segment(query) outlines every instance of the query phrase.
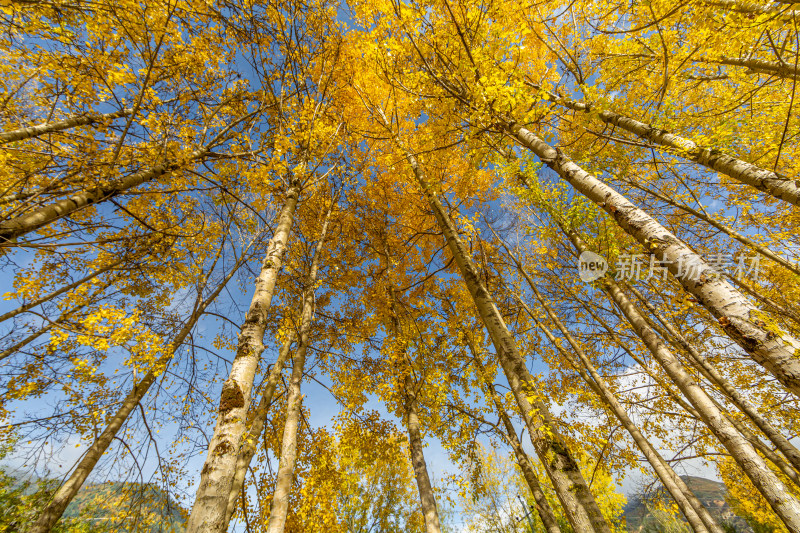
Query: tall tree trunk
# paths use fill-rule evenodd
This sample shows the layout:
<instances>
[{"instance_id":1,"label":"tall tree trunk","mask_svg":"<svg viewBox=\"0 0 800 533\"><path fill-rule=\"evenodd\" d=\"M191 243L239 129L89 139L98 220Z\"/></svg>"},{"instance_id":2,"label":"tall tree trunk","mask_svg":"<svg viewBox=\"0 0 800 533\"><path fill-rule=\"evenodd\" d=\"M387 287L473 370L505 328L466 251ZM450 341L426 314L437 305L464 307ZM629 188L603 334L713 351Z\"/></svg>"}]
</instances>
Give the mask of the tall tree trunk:
<instances>
[{"instance_id":1,"label":"tall tree trunk","mask_svg":"<svg viewBox=\"0 0 800 533\"><path fill-rule=\"evenodd\" d=\"M507 126L507 132L529 149L577 190L606 211L614 218L618 225L656 255L676 277L681 273L680 268L690 264L697 267L696 280L685 276L678 278L685 290L693 295L717 318L722 329L746 351L755 361L763 366L796 395L800 395L800 342L786 332L769 330L758 318L759 312L743 295L723 279L695 252L669 232L658 222L611 187L583 170L558 150L553 148L525 128L518 126Z\"/></svg>"},{"instance_id":2,"label":"tall tree trunk","mask_svg":"<svg viewBox=\"0 0 800 533\"><path fill-rule=\"evenodd\" d=\"M789 440L760 413L757 408L746 399L733 384L728 381L686 338L665 318L658 311L634 286L628 285L629 290L635 295L668 332L668 335L663 337L669 341L671 336L675 343L682 348L689 355L695 366L708 381L718 387L740 411L744 413L754 424L776 447L789 461L798 472L800 472L800 451L791 444Z\"/></svg>"},{"instance_id":3,"label":"tall tree trunk","mask_svg":"<svg viewBox=\"0 0 800 533\"><path fill-rule=\"evenodd\" d=\"M110 122L116 119L133 114L133 109L123 109L112 113L75 116L61 120L29 127L25 127L10 131L0 133L0 145L15 141L19 141L53 132L65 130L84 125L94 124L100 122Z\"/></svg>"},{"instance_id":4,"label":"tall tree trunk","mask_svg":"<svg viewBox=\"0 0 800 533\"><path fill-rule=\"evenodd\" d=\"M288 514L289 501L296 463L297 441L302 402L301 387L307 349L308 336L307 332L303 332L294 358L292 373L288 387L288 395L284 428L275 488L272 499L266 533L283 533Z\"/></svg>"},{"instance_id":5,"label":"tall tree trunk","mask_svg":"<svg viewBox=\"0 0 800 533\"><path fill-rule=\"evenodd\" d=\"M532 281L517 262L518 269L523 272L534 294L547 315L566 339L578 357L578 362L565 350L561 348L552 332L539 321L521 298L517 295L518 300L523 305L542 331L559 352L576 370L582 378L606 404L614 415L628 432L667 490L671 495L692 528L697 533L709 532L723 533L723 531L685 483L674 471L636 426L603 378L599 374L589 358L557 315L538 291ZM581 367L588 371L589 376Z\"/></svg>"},{"instance_id":6,"label":"tall tree trunk","mask_svg":"<svg viewBox=\"0 0 800 533\"><path fill-rule=\"evenodd\" d=\"M142 380L135 384L100 435L96 438L68 478L56 491L36 521L27 529L27 533L47 533L53 528L90 474L132 412L145 396L159 375L161 375L169 362L191 332L205 310L216 298L234 275L240 265L236 265L226 277L207 298L203 299L198 295L193 311L189 319L171 342L167 354L160 358Z\"/></svg>"},{"instance_id":7,"label":"tall tree trunk","mask_svg":"<svg viewBox=\"0 0 800 533\"><path fill-rule=\"evenodd\" d=\"M294 357L292 372L288 388L288 392L285 422L275 489L272 499L266 533L283 533L287 519L289 501L296 463L297 439L302 401L301 386L314 310L314 292L322 251L328 228L331 214L338 198L335 198L324 220L318 241L315 247L312 261L303 291L303 304L298 347Z\"/></svg>"},{"instance_id":8,"label":"tall tree trunk","mask_svg":"<svg viewBox=\"0 0 800 533\"><path fill-rule=\"evenodd\" d=\"M411 460L420 497L421 508L425 523L426 533L441 533L441 526L434 494L423 450L423 445L420 425L417 408L417 401L414 382L408 372L404 378L403 391L405 422L408 433Z\"/></svg>"},{"instance_id":9,"label":"tall tree trunk","mask_svg":"<svg viewBox=\"0 0 800 533\"><path fill-rule=\"evenodd\" d=\"M407 351L407 341L402 341L401 353L405 364L398 367L403 374L402 381L400 385L404 420L409 439L409 453L420 498L420 505L425 524L426 533L441 533L441 527L438 509L424 454L422 435L417 406L417 388L411 375L413 369ZM388 285L391 334L394 340L399 340L404 338L397 306L397 295L390 279ZM390 254L385 242L382 242L386 267L391 266Z\"/></svg>"},{"instance_id":10,"label":"tall tree trunk","mask_svg":"<svg viewBox=\"0 0 800 533\"><path fill-rule=\"evenodd\" d=\"M582 307L608 332L612 340L630 356L647 374L658 385L687 413L696 420L702 422L702 418L692 406L686 402L683 396L656 374L650 371L645 361L638 356L594 310L583 302L581 302ZM796 485L800 487L800 475L785 461L758 438L740 421L728 414L714 398L710 397L717 407L734 427L749 441L754 448L771 462Z\"/></svg>"},{"instance_id":11,"label":"tall tree trunk","mask_svg":"<svg viewBox=\"0 0 800 533\"><path fill-rule=\"evenodd\" d=\"M268 413L279 381L296 335L293 329L287 336L283 343L277 359L270 369L258 406L249 418L250 422L248 434L245 438L237 462L236 471L229 496L225 522L229 524L236 507L236 503L243 486L247 470L256 451L259 439L265 425Z\"/></svg>"},{"instance_id":12,"label":"tall tree trunk","mask_svg":"<svg viewBox=\"0 0 800 533\"><path fill-rule=\"evenodd\" d=\"M478 276L478 271L464 246L452 221L445 211L441 202L431 189L413 154L406 152L406 157L444 235L450 251L456 262L481 318L490 335L498 356L527 426L535 448L546 469L569 520L576 532L610 533L610 529L584 479L577 464L558 433L549 410L545 404L536 398L532 379L515 344L514 340L492 298ZM534 408L528 398L529 394L533 399Z\"/></svg>"},{"instance_id":13,"label":"tall tree trunk","mask_svg":"<svg viewBox=\"0 0 800 533\"><path fill-rule=\"evenodd\" d=\"M772 15L781 15L789 17L798 13L787 9L788 5L782 6L778 4L791 4L796 2L782 0L778 0L762 2L752 2L740 0L705 0L703 3L714 6L725 8L734 11L745 13Z\"/></svg>"},{"instance_id":14,"label":"tall tree trunk","mask_svg":"<svg viewBox=\"0 0 800 533\"><path fill-rule=\"evenodd\" d=\"M603 287L661 366L695 408L702 419L769 503L771 507L791 532L800 533L800 504L789 492L781 480L769 469L764 461L747 441L736 429L702 388L695 382L676 357L666 346L613 280L607 277L601 279Z\"/></svg>"},{"instance_id":15,"label":"tall tree trunk","mask_svg":"<svg viewBox=\"0 0 800 533\"><path fill-rule=\"evenodd\" d=\"M786 177L723 153L717 150L702 147L691 140L625 116L610 110L601 110L597 116L602 122L618 127L648 141L677 151L679 155L717 172L727 175L734 179L796 206L800 206L800 184ZM594 109L592 105L567 99L563 99L551 93L546 93L548 98L570 109L589 113ZM538 150L544 150L543 146Z\"/></svg>"},{"instance_id":16,"label":"tall tree trunk","mask_svg":"<svg viewBox=\"0 0 800 533\"><path fill-rule=\"evenodd\" d=\"M534 499L535 507L547 533L561 533L556 517L547 500L531 461L523 449L510 418L507 413L499 395L496 391L478 355L478 351L474 344L474 339L467 333L468 344L473 356L473 360L481 376L505 430L503 435L511 447L524 478Z\"/></svg>"},{"instance_id":17,"label":"tall tree trunk","mask_svg":"<svg viewBox=\"0 0 800 533\"><path fill-rule=\"evenodd\" d=\"M301 186L294 179L285 194L285 198L275 233L271 240L259 275L255 283L255 291L239 335L237 352L228 378L223 384L215 430L209 445L209 452L201 473L201 480L187 525L187 533L223 533L227 528L225 521L229 496L235 473L238 454L246 430L244 422L250 405L254 376L264 349L263 338L276 282L292 226Z\"/></svg>"}]
</instances>

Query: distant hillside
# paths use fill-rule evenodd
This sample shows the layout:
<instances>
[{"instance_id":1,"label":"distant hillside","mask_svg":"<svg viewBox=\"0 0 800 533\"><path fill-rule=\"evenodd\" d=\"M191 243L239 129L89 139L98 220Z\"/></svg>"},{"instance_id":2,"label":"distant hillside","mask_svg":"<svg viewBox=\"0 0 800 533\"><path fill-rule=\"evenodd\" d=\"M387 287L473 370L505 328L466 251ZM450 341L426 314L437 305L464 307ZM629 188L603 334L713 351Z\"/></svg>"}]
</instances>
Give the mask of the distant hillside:
<instances>
[{"instance_id":1,"label":"distant hillside","mask_svg":"<svg viewBox=\"0 0 800 533\"><path fill-rule=\"evenodd\" d=\"M90 521L108 526L108 530L128 532L145 532L150 533L165 532L184 533L186 511L162 490L151 484L109 482L84 486L64 513L63 519L65 523L74 522L85 523Z\"/></svg>"},{"instance_id":2,"label":"distant hillside","mask_svg":"<svg viewBox=\"0 0 800 533\"><path fill-rule=\"evenodd\" d=\"M54 529L54 533L73 533L90 531L94 533L116 532L129 533L184 533L187 512L162 490L153 484L109 482L85 485L67 508L62 518ZM58 485L58 481L53 479L21 478L0 468L0 533L17 531L36 518L40 509L44 506Z\"/></svg>"},{"instance_id":3,"label":"distant hillside","mask_svg":"<svg viewBox=\"0 0 800 533\"><path fill-rule=\"evenodd\" d=\"M746 521L733 512L726 498L728 491L724 484L703 478L690 476L680 476L701 502L718 522L729 531L741 533L753 533L752 529ZM641 496L631 496L624 510L628 531L634 533L646 533L662 532L667 530L650 509L654 506L642 500ZM663 502L673 501L662 487L649 501L656 501L659 497Z\"/></svg>"}]
</instances>

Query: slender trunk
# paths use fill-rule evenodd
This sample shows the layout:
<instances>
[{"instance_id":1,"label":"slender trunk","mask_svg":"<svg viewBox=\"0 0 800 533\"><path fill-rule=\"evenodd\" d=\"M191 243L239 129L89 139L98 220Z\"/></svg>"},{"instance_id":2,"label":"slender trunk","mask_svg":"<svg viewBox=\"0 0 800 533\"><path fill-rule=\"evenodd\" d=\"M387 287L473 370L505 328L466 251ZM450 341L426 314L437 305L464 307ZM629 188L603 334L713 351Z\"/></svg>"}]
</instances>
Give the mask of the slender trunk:
<instances>
[{"instance_id":1,"label":"slender trunk","mask_svg":"<svg viewBox=\"0 0 800 533\"><path fill-rule=\"evenodd\" d=\"M505 431L504 435L511 447L524 478L533 496L536 509L547 533L561 533L556 517L547 500L531 461L523 449L521 443L516 435L516 431L502 403L501 399L487 375L471 336L468 336L468 345L472 353L474 361L492 399Z\"/></svg>"},{"instance_id":2,"label":"slender trunk","mask_svg":"<svg viewBox=\"0 0 800 533\"><path fill-rule=\"evenodd\" d=\"M534 390L534 383L515 344L514 340L492 298L478 276L478 271L460 239L452 221L446 213L441 202L431 189L415 158L407 152L406 157L444 235L451 253L457 264L482 320L489 333L529 431L533 444L549 475L569 520L576 532L610 533L610 529L604 518L575 461L558 433L549 410L543 402L537 399ZM531 394L535 410L528 398ZM526 388L521 382L526 381Z\"/></svg>"},{"instance_id":3,"label":"slender trunk","mask_svg":"<svg viewBox=\"0 0 800 533\"><path fill-rule=\"evenodd\" d=\"M191 316L184 326L172 340L167 354L159 359L141 381L135 384L103 431L94 441L66 481L60 486L39 516L26 533L47 533L53 528L90 474L134 409L141 401L182 344L206 309L216 298L236 272L235 267L208 298L201 300L199 295Z\"/></svg>"},{"instance_id":4,"label":"slender trunk","mask_svg":"<svg viewBox=\"0 0 800 533\"><path fill-rule=\"evenodd\" d=\"M739 233L729 226L714 219L706 214L691 207L672 200L665 195L651 189L644 187L633 181L627 181L633 186L681 210L694 216L743 244L762 256L779 264L795 274L800 275L800 269L797 265L773 252L768 248L757 243L751 239Z\"/></svg>"},{"instance_id":5,"label":"slender trunk","mask_svg":"<svg viewBox=\"0 0 800 533\"><path fill-rule=\"evenodd\" d=\"M693 295L717 318L722 329L759 363L763 366L796 395L800 396L800 342L784 331L770 329L758 319L759 311L739 292L718 275L703 259L646 213L637 207L615 190L579 167L558 150L553 148L525 128L514 126L506 130L576 189L611 215L618 225L648 249L652 250L660 261L678 278L685 290ZM691 277L682 272L690 265L696 269L697 276Z\"/></svg>"},{"instance_id":6,"label":"slender trunk","mask_svg":"<svg viewBox=\"0 0 800 533\"><path fill-rule=\"evenodd\" d=\"M0 322L5 321L36 307L53 299L64 293L69 291L87 282L121 264L124 260L117 260L99 269L92 272L80 279L70 284L60 288L27 304L21 306L0 316Z\"/></svg>"},{"instance_id":7,"label":"slender trunk","mask_svg":"<svg viewBox=\"0 0 800 533\"><path fill-rule=\"evenodd\" d=\"M692 528L697 533L709 532L724 533L702 504L636 426L603 378L599 374L589 358L563 323L538 291L530 279L525 275L533 292L548 316L566 339L579 359L577 362L566 350L561 348L552 332L538 321L522 299L518 298L542 331L563 357L569 361L583 379L606 404L630 435L661 481L664 487L670 493ZM588 371L589 375L581 369L581 365Z\"/></svg>"},{"instance_id":8,"label":"slender trunk","mask_svg":"<svg viewBox=\"0 0 800 533\"><path fill-rule=\"evenodd\" d=\"M678 154L711 170L716 171L794 205L800 206L800 184L786 177L723 153L717 150L702 147L691 140L609 110L601 110L597 116L602 122L618 127L648 141L677 151ZM587 113L593 110L593 105L561 98L549 93L547 98L570 109ZM524 145L529 146L521 138L533 135L520 127L520 133L514 134ZM549 147L542 146L533 150L538 156L540 151L547 152ZM545 156L550 158L557 157L553 154ZM545 144L540 140L533 144ZM560 153L561 160L567 160ZM576 172L571 168L568 172Z\"/></svg>"},{"instance_id":9,"label":"slender trunk","mask_svg":"<svg viewBox=\"0 0 800 533\"><path fill-rule=\"evenodd\" d=\"M420 498L420 507L424 518L426 533L441 533L441 527L438 509L424 454L422 436L417 407L417 389L411 375L412 368L407 353L407 342L404 341L401 350L405 366L400 387L405 426L408 433L410 458ZM391 334L394 340L404 338L401 331L400 318L397 309L396 292L390 279L388 285ZM391 266L390 254L385 242L382 242L386 267Z\"/></svg>"},{"instance_id":10,"label":"slender trunk","mask_svg":"<svg viewBox=\"0 0 800 533\"><path fill-rule=\"evenodd\" d=\"M414 391L414 383L409 373L404 377L403 394L404 400L405 422L409 438L410 456L420 497L421 508L424 518L427 533L440 533L441 529L437 506L424 455L420 424L417 409L417 400Z\"/></svg>"},{"instance_id":11,"label":"slender trunk","mask_svg":"<svg viewBox=\"0 0 800 533\"><path fill-rule=\"evenodd\" d=\"M296 462L297 440L302 399L301 386L314 310L314 291L323 247L330 219L336 201L335 199L325 217L318 242L315 247L312 261L303 292L303 308L299 333L299 344L295 354L291 378L289 382L285 422L275 489L273 495L266 533L283 533L287 517L289 501Z\"/></svg>"},{"instance_id":12,"label":"slender trunk","mask_svg":"<svg viewBox=\"0 0 800 533\"><path fill-rule=\"evenodd\" d=\"M744 413L755 425L777 448L789 461L796 470L800 471L800 451L791 444L788 439L763 416L754 405L749 402L701 353L668 321L657 310L634 286L627 286L667 331L669 335L664 337L669 340L670 335L684 351L689 354L698 369L709 382L716 385L740 411Z\"/></svg>"},{"instance_id":13,"label":"slender trunk","mask_svg":"<svg viewBox=\"0 0 800 533\"><path fill-rule=\"evenodd\" d=\"M263 339L276 282L292 226L300 192L300 185L294 181L287 190L275 234L271 240L259 275L255 283L255 291L239 335L236 355L228 378L223 384L215 430L209 445L209 452L201 473L201 478L196 497L187 525L187 533L222 533L228 528L225 519L239 451L246 429L244 424L250 403L254 377L264 348Z\"/></svg>"},{"instance_id":14,"label":"slender trunk","mask_svg":"<svg viewBox=\"0 0 800 533\"><path fill-rule=\"evenodd\" d=\"M0 145L15 141L19 141L38 136L48 133L65 130L84 125L94 124L100 122L110 122L118 118L130 115L134 111L131 109L123 109L112 113L75 116L62 120L14 130L0 133Z\"/></svg>"},{"instance_id":15,"label":"slender trunk","mask_svg":"<svg viewBox=\"0 0 800 533\"><path fill-rule=\"evenodd\" d=\"M715 435L765 498L790 531L800 533L800 502L793 498L784 484L768 467L764 461L747 441L736 429L702 388L691 377L677 358L658 337L655 331L649 326L644 318L628 299L616 283L609 278L603 278L603 287L651 352L654 357L695 408L705 423Z\"/></svg>"},{"instance_id":16,"label":"slender trunk","mask_svg":"<svg viewBox=\"0 0 800 533\"><path fill-rule=\"evenodd\" d=\"M202 158L209 152L209 148L205 147L189 154L185 159L173 160L158 164L147 170L135 173L118 180L113 181L106 185L94 188L75 194L68 198L62 199L10 220L0 223L0 247L26 234L36 230L86 207L112 198L125 191L156 179L180 168L191 162Z\"/></svg>"},{"instance_id":17,"label":"slender trunk","mask_svg":"<svg viewBox=\"0 0 800 533\"><path fill-rule=\"evenodd\" d=\"M609 334L613 341L627 353L647 374L657 384L688 414L699 422L703 420L693 407L685 401L682 395L673 391L672 387L657 375L651 372L644 361L622 341L613 329L589 306L582 302L582 306ZM751 444L759 452L771 462L796 485L800 486L800 475L785 461L768 447L758 438L740 421L726 413L723 408L714 398L710 397L717 407L729 421Z\"/></svg>"},{"instance_id":18,"label":"slender trunk","mask_svg":"<svg viewBox=\"0 0 800 533\"><path fill-rule=\"evenodd\" d=\"M295 332L292 330L284 341L276 361L271 368L258 405L250 418L250 428L247 436L244 440L237 462L236 471L229 496L225 522L226 524L230 523L231 518L235 509L237 500L244 484L245 476L256 450L256 445L264 428L271 403L286 361L290 352L291 345L295 338Z\"/></svg>"},{"instance_id":19,"label":"slender trunk","mask_svg":"<svg viewBox=\"0 0 800 533\"><path fill-rule=\"evenodd\" d=\"M285 422L276 481L266 532L271 533L283 533L288 514L289 500L293 480L296 461L297 441L302 400L301 389L301 382L304 370L308 338L307 332L302 332L300 338L299 346L295 355L291 378L288 387L288 393Z\"/></svg>"}]
</instances>

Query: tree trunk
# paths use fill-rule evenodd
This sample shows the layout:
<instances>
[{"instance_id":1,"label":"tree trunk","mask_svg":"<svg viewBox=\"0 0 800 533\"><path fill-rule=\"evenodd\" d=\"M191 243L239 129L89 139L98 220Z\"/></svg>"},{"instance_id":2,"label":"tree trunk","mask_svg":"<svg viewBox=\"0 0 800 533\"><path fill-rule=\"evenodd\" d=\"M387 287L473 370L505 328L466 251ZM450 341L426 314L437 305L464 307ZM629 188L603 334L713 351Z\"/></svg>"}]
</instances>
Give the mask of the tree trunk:
<instances>
[{"instance_id":1,"label":"tree trunk","mask_svg":"<svg viewBox=\"0 0 800 533\"><path fill-rule=\"evenodd\" d=\"M748 14L757 14L778 17L783 20L791 20L800 13L800 11L788 9L789 6L771 5L769 1L765 2L751 2L739 0L705 0L705 4L724 8L733 11ZM783 3L787 4L792 2L784 2L781 0L775 0L776 3Z\"/></svg>"},{"instance_id":2,"label":"tree trunk","mask_svg":"<svg viewBox=\"0 0 800 533\"><path fill-rule=\"evenodd\" d=\"M53 528L90 474L134 409L141 401L190 333L205 310L216 298L237 271L238 267L233 269L208 297L202 301L198 295L192 315L172 341L167 355L159 359L142 380L135 384L103 431L94 441L65 482L60 486L37 519L26 532L29 533L47 533Z\"/></svg>"},{"instance_id":3,"label":"tree trunk","mask_svg":"<svg viewBox=\"0 0 800 533\"><path fill-rule=\"evenodd\" d=\"M297 440L302 399L301 386L314 310L314 292L323 246L326 236L331 214L336 203L335 199L324 219L319 239L314 249L314 254L303 292L303 306L299 336L299 344L295 354L291 378L289 382L285 422L275 490L272 499L266 533L283 533L287 517L289 501L296 462Z\"/></svg>"},{"instance_id":4,"label":"tree trunk","mask_svg":"<svg viewBox=\"0 0 800 533\"><path fill-rule=\"evenodd\" d=\"M34 126L21 128L6 132L0 133L0 145L15 141L19 141L38 136L48 133L70 129L74 127L102 122L109 122L122 117L127 116L133 113L133 109L123 109L112 113L75 116L55 122L46 123Z\"/></svg>"},{"instance_id":5,"label":"tree trunk","mask_svg":"<svg viewBox=\"0 0 800 533\"><path fill-rule=\"evenodd\" d=\"M650 372L645 362L623 342L611 327L589 306L581 302L583 308L607 331L614 342L624 350L648 375L655 382L685 411L696 420L703 421L695 409L678 393L656 374ZM740 421L726 413L714 398L710 397L732 425L750 442L753 447L777 467L796 485L800 486L800 475L785 461L762 442Z\"/></svg>"},{"instance_id":6,"label":"tree trunk","mask_svg":"<svg viewBox=\"0 0 800 533\"><path fill-rule=\"evenodd\" d=\"M782 78L793 80L800 79L800 69L790 64L763 60L751 59L743 59L722 57L718 59L696 59L691 61L694 63L706 63L745 67L749 69L754 73L759 73L773 75Z\"/></svg>"},{"instance_id":7,"label":"tree trunk","mask_svg":"<svg viewBox=\"0 0 800 533\"><path fill-rule=\"evenodd\" d=\"M417 389L411 376L412 368L407 353L407 342L403 341L402 350L403 358L406 364L398 367L398 371L403 373L402 381L400 385L404 420L409 439L409 453L420 498L420 507L424 518L426 533L441 533L441 527L438 509L424 454L422 436L417 407ZM389 306L391 335L395 341L404 338L401 329L400 318L397 309L395 288L388 279ZM382 243L386 268L391 265L390 254L385 242Z\"/></svg>"},{"instance_id":8,"label":"tree trunk","mask_svg":"<svg viewBox=\"0 0 800 533\"><path fill-rule=\"evenodd\" d=\"M472 353L474 361L492 399L505 431L504 435L512 449L527 485L533 496L536 509L547 533L561 533L557 520L541 486L530 459L523 449L510 418L507 413L501 399L486 373L471 336L468 336L468 345Z\"/></svg>"},{"instance_id":9,"label":"tree trunk","mask_svg":"<svg viewBox=\"0 0 800 533\"><path fill-rule=\"evenodd\" d=\"M170 161L158 164L147 170L135 173L105 185L77 193L70 197L39 208L30 213L22 215L10 220L0 223L0 248L19 237L43 227L59 219L86 207L112 198L125 191L158 178L206 155L210 149L206 147L191 153L184 159Z\"/></svg>"},{"instance_id":10,"label":"tree trunk","mask_svg":"<svg viewBox=\"0 0 800 533\"><path fill-rule=\"evenodd\" d=\"M422 438L416 403L416 396L414 392L414 384L410 374L405 374L403 390L405 417L405 422L409 438L410 456L420 497L421 509L425 520L426 533L441 533L441 527L435 498L424 455Z\"/></svg>"},{"instance_id":11,"label":"tree trunk","mask_svg":"<svg viewBox=\"0 0 800 533\"><path fill-rule=\"evenodd\" d=\"M786 177L723 153L714 149L704 148L691 140L609 110L601 110L597 116L603 122L618 127L648 141L677 151L679 155L717 172L727 175L734 179L796 206L800 206L800 184ZM547 94L547 98L573 110L587 112L593 111L593 105L560 98L553 94Z\"/></svg>"},{"instance_id":12,"label":"tree trunk","mask_svg":"<svg viewBox=\"0 0 800 533\"><path fill-rule=\"evenodd\" d=\"M147 170L135 173L111 182L106 185L97 187L77 193L72 196L39 208L31 212L0 223L0 253L12 240L45 226L61 218L86 207L112 198L128 190L158 178L170 172L177 170L194 161L204 158L219 143L223 141L233 127L252 115L251 114L234 121L221 130L208 144L184 157L160 163Z\"/></svg>"},{"instance_id":13,"label":"tree trunk","mask_svg":"<svg viewBox=\"0 0 800 533\"><path fill-rule=\"evenodd\" d=\"M296 461L297 441L302 400L301 387L307 349L308 333L302 331L297 351L295 355L291 378L288 387L288 393L285 422L275 488L272 499L266 533L283 533L288 513L289 499L293 480Z\"/></svg>"},{"instance_id":14,"label":"tree trunk","mask_svg":"<svg viewBox=\"0 0 800 533\"><path fill-rule=\"evenodd\" d=\"M788 439L763 416L754 405L753 405L696 349L686 339L670 322L666 320L650 302L634 287L629 285L630 289L650 312L670 334L664 338L668 339L671 336L684 351L689 354L694 364L707 380L718 387L740 411L744 413L755 425L777 448L789 461L796 470L800 471L800 451L791 444Z\"/></svg>"},{"instance_id":15,"label":"tree trunk","mask_svg":"<svg viewBox=\"0 0 800 533\"><path fill-rule=\"evenodd\" d=\"M187 525L187 533L222 533L227 530L225 519L238 456L245 430L244 422L250 405L253 382L264 346L263 339L276 282L292 226L300 192L300 186L295 180L286 192L284 203L274 235L270 242L260 273L255 283L255 291L239 335L237 351L228 379L223 383L215 431L209 444L209 452L201 473L201 480Z\"/></svg>"},{"instance_id":16,"label":"tree trunk","mask_svg":"<svg viewBox=\"0 0 800 533\"><path fill-rule=\"evenodd\" d=\"M515 344L514 340L493 300L479 278L477 270L459 237L455 227L438 198L428 185L427 180L412 154L406 152L406 157L444 235L451 253L457 264L482 320L489 333L529 431L534 446L543 463L575 532L610 533L610 529L603 516L578 467L557 431L547 406L536 398L532 379ZM528 399L528 394L532 397L536 412ZM523 387L522 381L526 382L527 387Z\"/></svg>"},{"instance_id":17,"label":"tree trunk","mask_svg":"<svg viewBox=\"0 0 800 533\"><path fill-rule=\"evenodd\" d=\"M718 320L722 329L759 363L763 366L796 395L800 395L800 342L785 332L768 330L758 318L759 312L744 296L714 272L703 259L646 213L637 207L615 190L579 167L558 150L551 147L528 130L518 126L508 127L507 131L523 145L528 148L573 187L610 214L621 228L635 238L647 249L652 250L660 261L677 277L687 265L697 266L696 280L685 276L678 278L684 288L698 299Z\"/></svg>"},{"instance_id":18,"label":"tree trunk","mask_svg":"<svg viewBox=\"0 0 800 533\"><path fill-rule=\"evenodd\" d=\"M236 507L236 502L243 487L246 473L252 459L256 451L258 441L265 425L268 413L280 378L292 344L295 338L295 333L293 329L287 336L282 346L277 359L271 368L262 393L261 400L250 418L250 427L247 437L244 439L237 463L235 476L229 496L225 522L229 524Z\"/></svg>"},{"instance_id":19,"label":"tree trunk","mask_svg":"<svg viewBox=\"0 0 800 533\"><path fill-rule=\"evenodd\" d=\"M706 393L691 377L674 354L669 350L613 280L603 277L603 284L606 291L662 367L695 408L705 423L716 436L764 497L789 530L795 533L800 532L800 502L793 498L781 480L769 469L764 461L747 441L735 428Z\"/></svg>"},{"instance_id":20,"label":"tree trunk","mask_svg":"<svg viewBox=\"0 0 800 533\"><path fill-rule=\"evenodd\" d=\"M589 358L563 323L544 299L525 273L526 280L548 316L567 340L580 361L575 361L566 350L562 349L552 332L538 321L522 299L517 297L540 328L565 359L567 359L585 381L606 404L614 415L628 432L667 490L671 495L692 528L697 533L711 532L716 533L724 533L702 504L636 426L603 378L599 374ZM588 377L581 368L581 364L589 373ZM517 266L521 270L521 265Z\"/></svg>"}]
</instances>

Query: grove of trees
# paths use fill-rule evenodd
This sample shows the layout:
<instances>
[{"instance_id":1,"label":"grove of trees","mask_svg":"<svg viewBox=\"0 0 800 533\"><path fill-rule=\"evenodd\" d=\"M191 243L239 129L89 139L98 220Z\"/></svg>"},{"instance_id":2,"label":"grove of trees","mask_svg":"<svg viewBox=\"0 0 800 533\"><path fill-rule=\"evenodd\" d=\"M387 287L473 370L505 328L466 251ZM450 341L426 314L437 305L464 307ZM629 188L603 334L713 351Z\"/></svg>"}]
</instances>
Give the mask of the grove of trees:
<instances>
[{"instance_id":1,"label":"grove of trees","mask_svg":"<svg viewBox=\"0 0 800 533\"><path fill-rule=\"evenodd\" d=\"M461 511L501 517L498 472L519 472L516 493L534 510L536 529L548 532L609 533L624 530L614 483L633 472L662 486L694 533L726 531L681 478L686 460L702 460L715 469L750 520L764 530L800 533L800 262L800 3L789 0L553 0L152 0L7 0L0 3L0 266L5 300L0 308L0 445L21 467L41 476L56 468L60 479L18 513L27 533L62 531L64 512L87 483L147 483L187 505L186 532L440 532L446 529L446 502L459 493ZM446 484L435 476L426 444L436 441L457 469ZM329 424L311 423L324 404L339 413ZM132 530L155 527L152 516L138 521L126 505Z\"/></svg>"}]
</instances>

